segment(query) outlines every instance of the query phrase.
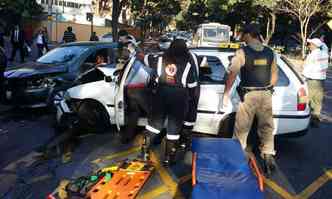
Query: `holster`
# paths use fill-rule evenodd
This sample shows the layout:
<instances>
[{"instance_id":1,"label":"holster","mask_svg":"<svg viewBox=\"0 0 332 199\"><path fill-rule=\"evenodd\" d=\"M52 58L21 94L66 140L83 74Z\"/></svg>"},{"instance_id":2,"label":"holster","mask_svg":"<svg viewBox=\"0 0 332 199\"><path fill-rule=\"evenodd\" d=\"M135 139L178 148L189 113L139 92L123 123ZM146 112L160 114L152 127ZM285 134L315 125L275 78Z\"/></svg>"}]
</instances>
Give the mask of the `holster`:
<instances>
[{"instance_id":1,"label":"holster","mask_svg":"<svg viewBox=\"0 0 332 199\"><path fill-rule=\"evenodd\" d=\"M238 86L236 89L240 98L240 101L243 102L244 102L245 93L246 95L247 91L242 87Z\"/></svg>"},{"instance_id":2,"label":"holster","mask_svg":"<svg viewBox=\"0 0 332 199\"><path fill-rule=\"evenodd\" d=\"M272 95L274 92L274 87L272 86L265 87L261 88L249 89L244 88L240 86L239 85L236 89L240 98L241 102L245 101L244 100L245 95L249 92L252 91L260 91L264 90L266 91L270 91Z\"/></svg>"}]
</instances>

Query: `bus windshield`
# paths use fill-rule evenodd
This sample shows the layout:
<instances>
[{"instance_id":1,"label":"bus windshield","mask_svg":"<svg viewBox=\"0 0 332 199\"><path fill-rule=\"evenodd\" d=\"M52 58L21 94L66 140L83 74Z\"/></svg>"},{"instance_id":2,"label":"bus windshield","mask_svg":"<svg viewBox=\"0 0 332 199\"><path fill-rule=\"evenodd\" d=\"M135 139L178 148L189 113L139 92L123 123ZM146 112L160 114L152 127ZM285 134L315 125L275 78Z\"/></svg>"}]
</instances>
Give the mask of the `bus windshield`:
<instances>
[{"instance_id":1,"label":"bus windshield","mask_svg":"<svg viewBox=\"0 0 332 199\"><path fill-rule=\"evenodd\" d=\"M229 31L229 30L224 28L212 27L207 27L203 29L203 41L208 42L213 42L217 43L224 42L229 42L229 36L230 38Z\"/></svg>"}]
</instances>

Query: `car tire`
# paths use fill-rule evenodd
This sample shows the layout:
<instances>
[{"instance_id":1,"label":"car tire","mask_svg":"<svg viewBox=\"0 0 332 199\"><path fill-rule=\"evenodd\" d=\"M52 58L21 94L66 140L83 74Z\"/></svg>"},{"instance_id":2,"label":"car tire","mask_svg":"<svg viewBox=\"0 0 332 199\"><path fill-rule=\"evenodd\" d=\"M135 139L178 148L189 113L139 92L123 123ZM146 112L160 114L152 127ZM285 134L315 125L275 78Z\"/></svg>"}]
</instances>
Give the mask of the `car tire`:
<instances>
[{"instance_id":1,"label":"car tire","mask_svg":"<svg viewBox=\"0 0 332 199\"><path fill-rule=\"evenodd\" d=\"M82 128L89 131L94 132L100 133L105 131L110 125L110 119L108 114L104 107L98 102L90 100L86 101L83 101L79 107L78 110L78 116L80 121L79 121Z\"/></svg>"}]
</instances>

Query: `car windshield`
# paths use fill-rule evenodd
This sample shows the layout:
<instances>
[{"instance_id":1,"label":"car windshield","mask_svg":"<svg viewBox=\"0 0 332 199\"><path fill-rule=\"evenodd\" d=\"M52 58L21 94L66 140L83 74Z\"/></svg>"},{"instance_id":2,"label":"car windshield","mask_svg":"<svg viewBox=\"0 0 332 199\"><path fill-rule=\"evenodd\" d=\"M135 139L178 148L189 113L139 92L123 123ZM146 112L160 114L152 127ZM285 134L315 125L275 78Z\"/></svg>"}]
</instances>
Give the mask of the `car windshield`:
<instances>
[{"instance_id":1,"label":"car windshield","mask_svg":"<svg viewBox=\"0 0 332 199\"><path fill-rule=\"evenodd\" d=\"M203 30L203 34L204 34L203 40L209 42L228 42L229 34L228 30L227 29L212 27L210 28L206 28Z\"/></svg>"},{"instance_id":2,"label":"car windshield","mask_svg":"<svg viewBox=\"0 0 332 199\"><path fill-rule=\"evenodd\" d=\"M86 46L70 46L66 47L62 47L56 48L46 54L38 59L37 62L46 64L50 64L65 63L72 60L76 58L81 54L87 50L88 50L88 47Z\"/></svg>"}]
</instances>

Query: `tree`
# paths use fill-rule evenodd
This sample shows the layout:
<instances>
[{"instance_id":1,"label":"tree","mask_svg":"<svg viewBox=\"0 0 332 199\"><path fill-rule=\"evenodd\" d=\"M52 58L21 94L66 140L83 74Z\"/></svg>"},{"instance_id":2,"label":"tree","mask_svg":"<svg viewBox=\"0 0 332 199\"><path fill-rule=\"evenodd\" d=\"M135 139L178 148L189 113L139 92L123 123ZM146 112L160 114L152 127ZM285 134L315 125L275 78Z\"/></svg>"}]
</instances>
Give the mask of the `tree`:
<instances>
[{"instance_id":1,"label":"tree","mask_svg":"<svg viewBox=\"0 0 332 199\"><path fill-rule=\"evenodd\" d=\"M261 13L261 15L264 21L266 21L265 26L266 27L265 36L263 39L263 41L265 44L269 44L269 42L271 39L275 31L276 25L277 16L279 1L281 0L255 0L254 2L255 8L256 6Z\"/></svg>"},{"instance_id":2,"label":"tree","mask_svg":"<svg viewBox=\"0 0 332 199\"><path fill-rule=\"evenodd\" d=\"M170 23L181 10L180 0L162 0L164 1L156 0L134 0L131 5L134 15L134 19L139 20L139 24L144 31L160 31L164 30L166 26Z\"/></svg>"},{"instance_id":3,"label":"tree","mask_svg":"<svg viewBox=\"0 0 332 199\"><path fill-rule=\"evenodd\" d=\"M114 42L118 40L118 31L119 17L121 13L122 8L129 3L128 0L113 0L112 9L112 32L113 40Z\"/></svg>"},{"instance_id":4,"label":"tree","mask_svg":"<svg viewBox=\"0 0 332 199\"><path fill-rule=\"evenodd\" d=\"M1 0L0 7L0 20L2 20L5 25L12 25L21 23L24 21L31 20L35 18L40 16L42 13L43 9L40 5L36 3L36 0L18 0L12 1L14 0Z\"/></svg>"},{"instance_id":5,"label":"tree","mask_svg":"<svg viewBox=\"0 0 332 199\"><path fill-rule=\"evenodd\" d=\"M331 0L282 0L280 10L286 13L290 14L298 20L300 27L300 32L302 44L302 58L306 57L305 56L306 48L306 41L308 37L309 33L309 29L308 29L311 19L316 15L320 13L323 14L328 12L331 7Z\"/></svg>"}]
</instances>

